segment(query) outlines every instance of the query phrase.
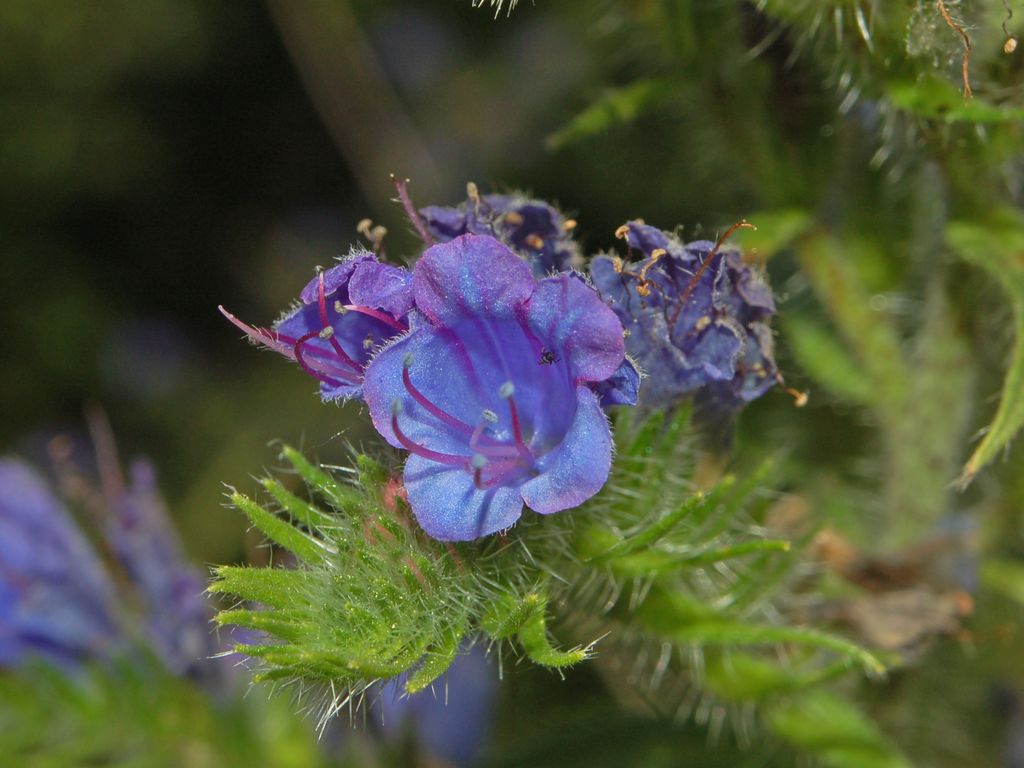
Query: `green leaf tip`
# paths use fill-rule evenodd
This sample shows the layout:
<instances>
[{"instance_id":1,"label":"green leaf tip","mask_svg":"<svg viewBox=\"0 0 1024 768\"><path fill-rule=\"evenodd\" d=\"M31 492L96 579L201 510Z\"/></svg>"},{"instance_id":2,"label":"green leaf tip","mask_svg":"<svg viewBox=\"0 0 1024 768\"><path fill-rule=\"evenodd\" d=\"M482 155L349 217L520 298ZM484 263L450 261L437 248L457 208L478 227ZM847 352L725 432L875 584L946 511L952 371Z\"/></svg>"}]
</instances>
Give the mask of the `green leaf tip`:
<instances>
[{"instance_id":1,"label":"green leaf tip","mask_svg":"<svg viewBox=\"0 0 1024 768\"><path fill-rule=\"evenodd\" d=\"M310 537L285 520L266 510L250 498L236 491L230 495L231 502L247 516L252 524L264 534L268 539L291 552L302 561L313 562L321 560L327 552L322 543Z\"/></svg>"},{"instance_id":2,"label":"green leaf tip","mask_svg":"<svg viewBox=\"0 0 1024 768\"><path fill-rule=\"evenodd\" d=\"M998 211L992 221L985 226L963 221L953 221L946 228L946 241L965 261L984 270L1000 284L1009 297L1013 309L1015 338L996 413L983 438L965 464L956 482L960 489L966 488L984 467L1002 452L1024 425L1024 220L1014 211Z\"/></svg>"}]
</instances>

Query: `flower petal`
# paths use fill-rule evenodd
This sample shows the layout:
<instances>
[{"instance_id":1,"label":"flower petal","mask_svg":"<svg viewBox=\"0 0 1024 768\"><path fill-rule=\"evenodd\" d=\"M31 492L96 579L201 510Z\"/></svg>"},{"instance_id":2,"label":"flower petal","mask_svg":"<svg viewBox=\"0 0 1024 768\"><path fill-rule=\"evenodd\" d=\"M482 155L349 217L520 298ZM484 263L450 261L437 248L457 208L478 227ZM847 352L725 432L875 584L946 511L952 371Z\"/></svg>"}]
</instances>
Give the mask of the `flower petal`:
<instances>
[{"instance_id":1,"label":"flower petal","mask_svg":"<svg viewBox=\"0 0 1024 768\"><path fill-rule=\"evenodd\" d=\"M352 303L376 309L382 309L397 319L406 316L413 306L412 283L412 274L406 269L373 261L364 261L356 266L348 285L349 297Z\"/></svg>"},{"instance_id":2,"label":"flower petal","mask_svg":"<svg viewBox=\"0 0 1024 768\"><path fill-rule=\"evenodd\" d=\"M341 295L332 297L332 299L339 299L344 303L348 303L348 294L346 287L350 278L357 266L367 262L376 262L376 257L368 251L353 251L349 256L339 263L323 271L324 291L326 296L330 296L339 290ZM306 304L313 304L318 302L320 277L318 274L305 286L300 295L301 300Z\"/></svg>"},{"instance_id":3,"label":"flower petal","mask_svg":"<svg viewBox=\"0 0 1024 768\"><path fill-rule=\"evenodd\" d=\"M378 354L366 369L363 384L363 395L375 428L388 443L397 448L405 448L393 431L392 419L396 402L400 408L398 418L401 430L410 440L431 450L456 455L468 455L468 434L477 422L484 405L479 403L474 379L464 373L459 348L453 343L449 332L429 327L421 327L390 345ZM403 372L408 363L412 385L438 409L469 425L469 429L454 428L431 412L415 399L404 383Z\"/></svg>"},{"instance_id":4,"label":"flower petal","mask_svg":"<svg viewBox=\"0 0 1024 768\"><path fill-rule=\"evenodd\" d=\"M527 317L530 327L549 348L557 354L566 356L571 362L572 371L577 381L602 381L613 375L622 363L625 352L622 324L614 313L601 299L595 290L575 274L564 274L541 280L529 303Z\"/></svg>"},{"instance_id":5,"label":"flower petal","mask_svg":"<svg viewBox=\"0 0 1024 768\"><path fill-rule=\"evenodd\" d=\"M510 527L519 519L524 504L518 489L513 486L501 486L484 490L478 489L471 474L463 469L438 464L413 454L407 461L404 473L404 481L410 505L419 524L428 535L442 541L470 541Z\"/></svg>"},{"instance_id":6,"label":"flower petal","mask_svg":"<svg viewBox=\"0 0 1024 768\"><path fill-rule=\"evenodd\" d=\"M417 306L435 323L451 324L467 314L495 317L509 317L530 298L535 284L530 266L497 240L486 236L464 235L449 242L435 245L427 249L414 268L413 289Z\"/></svg>"},{"instance_id":7,"label":"flower petal","mask_svg":"<svg viewBox=\"0 0 1024 768\"><path fill-rule=\"evenodd\" d=\"M614 374L606 380L597 384L594 390L597 394L602 408L617 405L625 405L632 406L637 404L641 380L641 374L630 360L626 358Z\"/></svg>"},{"instance_id":8,"label":"flower petal","mask_svg":"<svg viewBox=\"0 0 1024 768\"><path fill-rule=\"evenodd\" d=\"M539 463L541 474L520 486L521 497L528 507L541 514L549 514L578 506L598 492L607 480L611 465L612 443L609 425L595 394L586 386L579 386L577 390L578 404L574 421L558 449L544 456Z\"/></svg>"}]
</instances>

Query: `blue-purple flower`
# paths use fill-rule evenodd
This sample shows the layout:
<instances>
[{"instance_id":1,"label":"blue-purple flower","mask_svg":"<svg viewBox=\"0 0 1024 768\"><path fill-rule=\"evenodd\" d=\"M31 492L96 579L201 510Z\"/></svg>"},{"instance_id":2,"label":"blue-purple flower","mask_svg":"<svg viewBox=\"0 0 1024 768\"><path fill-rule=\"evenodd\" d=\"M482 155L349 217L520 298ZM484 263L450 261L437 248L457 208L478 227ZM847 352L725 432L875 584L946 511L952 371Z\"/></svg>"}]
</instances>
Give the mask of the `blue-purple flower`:
<instances>
[{"instance_id":1,"label":"blue-purple flower","mask_svg":"<svg viewBox=\"0 0 1024 768\"><path fill-rule=\"evenodd\" d=\"M296 361L306 373L320 381L320 394L325 401L360 397L363 372L373 352L394 336L406 330L406 317L412 305L411 275L407 270L380 262L369 252L357 251L337 265L319 273L300 293L300 303L270 329L248 325L221 307L221 312L255 342Z\"/></svg>"},{"instance_id":2,"label":"blue-purple flower","mask_svg":"<svg viewBox=\"0 0 1024 768\"><path fill-rule=\"evenodd\" d=\"M415 305L410 332L381 350L366 369L363 394L375 427L390 444L411 452L403 475L410 505L424 531L439 540L469 540L508 528L519 519L524 505L544 515L578 506L604 486L611 465L611 433L593 386L615 374L625 358L621 323L593 289L577 275L567 274L536 280L529 265L495 238L466 235L429 248L414 267L412 287Z\"/></svg>"},{"instance_id":3,"label":"blue-purple flower","mask_svg":"<svg viewBox=\"0 0 1024 768\"><path fill-rule=\"evenodd\" d=\"M130 484L122 477L108 432L101 431L96 434L100 483L98 487L82 474L67 452L56 455L61 485L96 524L106 561L97 554L62 502L28 465L14 458L0 459L0 614L0 667L19 665L27 657L36 656L69 667L113 657L143 643L152 649L173 674L195 676L205 673L204 661L216 651L210 630L203 578L185 559L157 492L152 468L143 460L133 464Z\"/></svg>"},{"instance_id":4,"label":"blue-purple flower","mask_svg":"<svg viewBox=\"0 0 1024 768\"><path fill-rule=\"evenodd\" d=\"M189 565L156 488L155 471L148 461L139 459L130 466L130 484L106 490L107 510L101 522L101 530L110 551L123 571L136 599L142 602L148 639L167 668L176 674L184 675L199 672L201 664L215 651L210 630L210 608L205 598L205 584L199 573Z\"/></svg>"},{"instance_id":5,"label":"blue-purple flower","mask_svg":"<svg viewBox=\"0 0 1024 768\"><path fill-rule=\"evenodd\" d=\"M44 481L26 464L14 458L0 459L0 627L0 668L17 666L29 658L42 658L66 666L72 666L89 659L108 655L121 644L122 636L117 616L116 593L113 583L96 555L62 504L51 492Z\"/></svg>"},{"instance_id":6,"label":"blue-purple flower","mask_svg":"<svg viewBox=\"0 0 1024 768\"><path fill-rule=\"evenodd\" d=\"M442 679L431 688L412 695L403 694L405 674L383 685L375 705L380 715L384 734L391 741L411 732L421 753L447 765L462 767L472 765L487 742L493 719L497 682L495 671L489 663L484 648L478 645L458 655Z\"/></svg>"},{"instance_id":7,"label":"blue-purple flower","mask_svg":"<svg viewBox=\"0 0 1024 768\"><path fill-rule=\"evenodd\" d=\"M530 199L520 195L474 195L456 207L429 206L419 210L429 231L439 242L446 242L465 234L487 235L500 240L530 263L537 277L541 278L555 272L564 272L582 265L580 250L572 235L576 224L574 220L567 219L554 207L543 201Z\"/></svg>"},{"instance_id":8,"label":"blue-purple flower","mask_svg":"<svg viewBox=\"0 0 1024 768\"><path fill-rule=\"evenodd\" d=\"M779 378L773 355L773 337L768 323L775 310L771 290L761 275L743 261L738 251L705 240L683 244L676 236L634 220L620 230L631 248L639 250L645 258L631 264L610 256L598 256L591 262L591 275L599 291L621 320L628 333L626 349L647 374L641 392L642 405L660 408L693 391L725 410L733 410L765 393Z\"/></svg>"}]
</instances>

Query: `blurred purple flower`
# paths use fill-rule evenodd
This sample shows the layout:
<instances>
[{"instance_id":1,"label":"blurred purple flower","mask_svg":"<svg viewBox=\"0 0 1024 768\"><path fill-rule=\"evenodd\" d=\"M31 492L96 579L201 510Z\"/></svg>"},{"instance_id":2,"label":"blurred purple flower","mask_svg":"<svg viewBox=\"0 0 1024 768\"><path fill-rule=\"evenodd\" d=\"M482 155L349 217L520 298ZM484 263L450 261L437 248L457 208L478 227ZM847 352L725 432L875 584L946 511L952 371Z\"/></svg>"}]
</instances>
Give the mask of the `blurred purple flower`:
<instances>
[{"instance_id":1,"label":"blurred purple flower","mask_svg":"<svg viewBox=\"0 0 1024 768\"><path fill-rule=\"evenodd\" d=\"M487 235L501 241L529 262L538 278L579 267L583 264L579 248L572 236L576 221L566 219L558 210L546 202L529 199L521 195L472 195L457 207L429 206L420 210L430 233L440 242L446 242L465 234Z\"/></svg>"},{"instance_id":2,"label":"blurred purple flower","mask_svg":"<svg viewBox=\"0 0 1024 768\"><path fill-rule=\"evenodd\" d=\"M536 280L528 264L493 237L466 235L428 249L413 269L413 291L418 317L410 332L381 351L366 369L364 395L375 427L391 445L411 451L403 475L410 505L424 531L440 540L471 540L510 527L520 516L524 504L544 515L578 506L604 486L611 463L611 433L593 386L613 376L624 361L622 325L593 289L576 275L567 274Z\"/></svg>"},{"instance_id":3,"label":"blurred purple flower","mask_svg":"<svg viewBox=\"0 0 1024 768\"><path fill-rule=\"evenodd\" d=\"M773 356L773 337L768 323L775 310L771 289L756 270L744 263L738 250L717 247L710 240L683 244L676 236L634 220L621 229L630 247L640 250L645 257L640 262L625 264L615 257L599 256L591 262L591 274L600 293L622 321L628 333L625 347L647 374L641 392L643 406L661 408L686 395L697 391L705 404L728 413L757 398L777 382L778 373Z\"/></svg>"},{"instance_id":4,"label":"blurred purple flower","mask_svg":"<svg viewBox=\"0 0 1024 768\"><path fill-rule=\"evenodd\" d=\"M62 504L51 492L41 477L26 464L15 458L2 458L0 462L0 634L0 667L14 667L31 657L40 657L65 666L107 655L121 644L122 639L116 612L116 593L112 582L98 558Z\"/></svg>"},{"instance_id":5,"label":"blurred purple flower","mask_svg":"<svg viewBox=\"0 0 1024 768\"><path fill-rule=\"evenodd\" d=\"M52 450L60 484L69 498L91 512L110 562L102 562L64 506L35 472L18 459L0 460L0 626L0 666L17 665L28 651L62 664L106 659L140 641L151 648L171 673L196 677L206 672L205 660L216 652L202 576L187 562L156 490L153 469L143 460L132 465L131 485L124 483L109 427L103 417L94 413L91 422L100 481L98 487L83 475L70 456L70 440L57 439ZM141 623L142 636L134 636L131 618Z\"/></svg>"},{"instance_id":6,"label":"blurred purple flower","mask_svg":"<svg viewBox=\"0 0 1024 768\"><path fill-rule=\"evenodd\" d=\"M217 651L210 630L210 610L205 598L205 584L199 573L189 565L156 488L155 472L149 461L139 460L131 465L131 485L114 490L108 499L109 511L102 521L102 532L112 553L124 571L131 586L143 603L149 639L167 668L175 674L183 675L197 673L204 660Z\"/></svg>"},{"instance_id":7,"label":"blurred purple flower","mask_svg":"<svg viewBox=\"0 0 1024 768\"><path fill-rule=\"evenodd\" d=\"M374 255L363 250L353 253L339 264L319 273L300 293L301 303L269 329L248 325L221 307L221 312L256 343L271 349L298 363L307 373L320 381L320 392L324 401L360 397L364 369L373 352L394 336L406 330L406 317L412 305L410 272L402 268L380 263Z\"/></svg>"},{"instance_id":8,"label":"blurred purple flower","mask_svg":"<svg viewBox=\"0 0 1024 768\"><path fill-rule=\"evenodd\" d=\"M409 733L413 734L416 744L426 755L458 768L473 765L490 736L496 692L495 674L482 647L476 646L457 657L443 678L430 689L410 696L403 695L404 675L384 684L375 702L386 739L393 741Z\"/></svg>"}]
</instances>

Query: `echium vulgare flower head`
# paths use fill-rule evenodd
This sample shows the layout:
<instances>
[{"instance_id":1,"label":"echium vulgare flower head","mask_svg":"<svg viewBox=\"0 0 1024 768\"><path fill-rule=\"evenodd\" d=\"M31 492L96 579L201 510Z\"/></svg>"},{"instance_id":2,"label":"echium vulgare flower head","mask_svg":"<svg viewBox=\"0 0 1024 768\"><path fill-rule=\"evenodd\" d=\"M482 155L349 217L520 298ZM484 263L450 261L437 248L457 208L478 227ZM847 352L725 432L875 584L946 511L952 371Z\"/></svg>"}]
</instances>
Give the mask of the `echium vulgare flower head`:
<instances>
[{"instance_id":1,"label":"echium vulgare flower head","mask_svg":"<svg viewBox=\"0 0 1024 768\"><path fill-rule=\"evenodd\" d=\"M403 268L382 263L369 251L355 251L338 264L318 273L300 293L300 303L269 328L248 325L221 307L222 313L254 341L295 361L310 375L320 381L320 393L324 400L346 399L360 396L364 369L374 351L391 338L407 329L406 317L411 307L411 274Z\"/></svg>"},{"instance_id":2,"label":"echium vulgare flower head","mask_svg":"<svg viewBox=\"0 0 1024 768\"><path fill-rule=\"evenodd\" d=\"M641 390L641 405L650 408L665 407L684 395L696 392L723 410L735 409L765 393L779 378L773 355L773 339L768 322L776 310L771 290L760 273L742 260L739 250L704 240L684 244L675 235L633 220L618 231L632 249L640 250L644 259L629 264L614 256L598 256L591 262L591 274L597 289L627 329L626 347L647 375Z\"/></svg>"},{"instance_id":3,"label":"echium vulgare flower head","mask_svg":"<svg viewBox=\"0 0 1024 768\"><path fill-rule=\"evenodd\" d=\"M428 206L420 210L429 232L441 243L465 234L488 235L501 241L530 263L536 276L540 278L552 273L565 271L582 266L580 250L573 237L576 221L566 218L553 206L541 200L530 199L520 194L498 195L479 195L474 184L469 184L469 199L455 207Z\"/></svg>"},{"instance_id":4,"label":"echium vulgare flower head","mask_svg":"<svg viewBox=\"0 0 1024 768\"><path fill-rule=\"evenodd\" d=\"M0 459L0 624L0 667L17 665L32 655L69 667L125 654L142 644L152 649L170 673L196 678L212 672L207 660L217 649L210 631L210 611L204 597L204 578L187 562L155 487L155 474L147 461L133 463L129 482L123 477L106 420L94 413L91 420L99 478L98 485L80 469L73 457L69 438L56 438L50 446L64 498L83 510L83 522L94 522L104 558L89 543L62 500L53 494L44 480L25 463L15 458Z\"/></svg>"},{"instance_id":5,"label":"echium vulgare flower head","mask_svg":"<svg viewBox=\"0 0 1024 768\"><path fill-rule=\"evenodd\" d=\"M130 465L130 483L105 489L107 512L101 521L101 530L109 549L132 586L136 599L141 597L144 607L144 621L149 641L166 667L175 674L194 676L205 674L204 661L216 651L210 629L210 609L205 599L205 580L188 562L156 488L156 474L150 462L140 458Z\"/></svg>"},{"instance_id":6,"label":"echium vulgare flower head","mask_svg":"<svg viewBox=\"0 0 1024 768\"><path fill-rule=\"evenodd\" d=\"M116 593L113 583L95 553L67 511L40 476L28 465L15 458L1 458L0 463L0 636L0 668L17 666L30 658L43 658L64 666L73 666L86 660L107 655L120 645L122 638L116 612Z\"/></svg>"},{"instance_id":7,"label":"echium vulgare flower head","mask_svg":"<svg viewBox=\"0 0 1024 768\"><path fill-rule=\"evenodd\" d=\"M610 468L612 444L609 426L593 387L616 373L624 359L623 327L615 315L579 275L565 274L536 280L529 265L499 241L487 236L465 235L427 249L413 269L414 317L410 332L377 353L365 371L364 395L375 427L390 444L411 452L403 472L409 503L423 530L439 540L470 540L508 528L520 517L524 504L542 515L576 507L603 487Z\"/></svg>"}]
</instances>

